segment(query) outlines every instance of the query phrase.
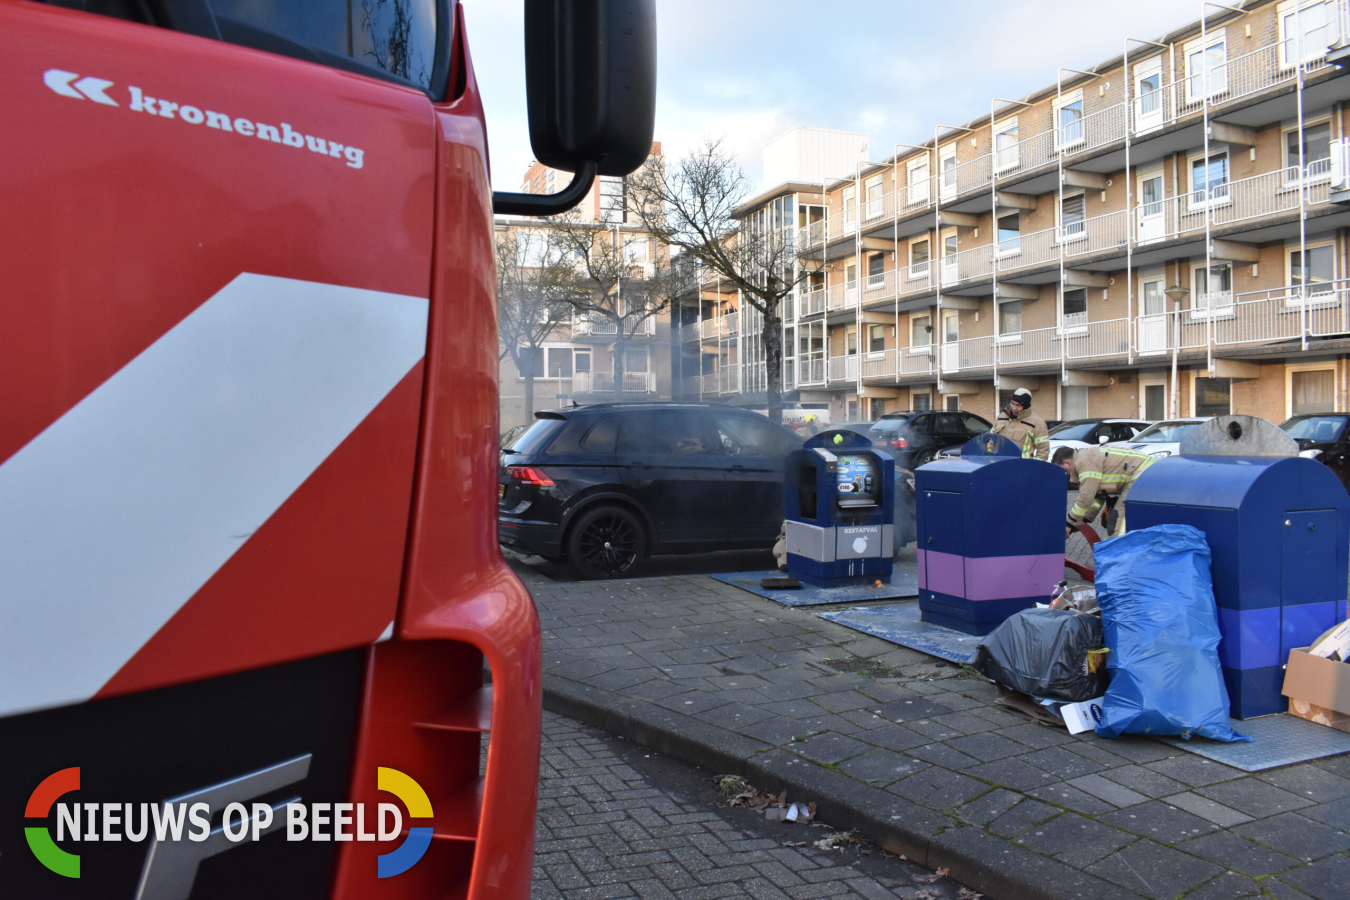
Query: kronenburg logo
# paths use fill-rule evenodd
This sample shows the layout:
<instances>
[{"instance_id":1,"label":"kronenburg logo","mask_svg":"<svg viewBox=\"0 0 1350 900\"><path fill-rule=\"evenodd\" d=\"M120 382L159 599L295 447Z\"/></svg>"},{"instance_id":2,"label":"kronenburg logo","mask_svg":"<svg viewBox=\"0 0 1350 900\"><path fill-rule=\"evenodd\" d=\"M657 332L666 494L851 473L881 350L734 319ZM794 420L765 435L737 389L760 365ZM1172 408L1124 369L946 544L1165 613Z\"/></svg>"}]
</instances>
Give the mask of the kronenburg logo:
<instances>
[{"instance_id":1,"label":"kronenburg logo","mask_svg":"<svg viewBox=\"0 0 1350 900\"><path fill-rule=\"evenodd\" d=\"M80 875L80 856L63 851L53 840L48 827L31 827L24 827L27 843L37 859L48 869L60 875L78 879ZM25 809L25 818L47 818L56 799L67 793L80 790L80 767L71 767L56 772L44 779L31 794Z\"/></svg>"}]
</instances>

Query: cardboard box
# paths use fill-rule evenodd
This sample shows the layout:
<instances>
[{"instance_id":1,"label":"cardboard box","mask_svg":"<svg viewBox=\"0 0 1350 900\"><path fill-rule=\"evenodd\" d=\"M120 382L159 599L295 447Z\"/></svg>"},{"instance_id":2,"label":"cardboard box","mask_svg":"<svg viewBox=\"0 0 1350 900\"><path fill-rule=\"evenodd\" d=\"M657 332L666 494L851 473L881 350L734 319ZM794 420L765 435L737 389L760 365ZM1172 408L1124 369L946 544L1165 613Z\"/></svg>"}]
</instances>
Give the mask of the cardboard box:
<instances>
[{"instance_id":1,"label":"cardboard box","mask_svg":"<svg viewBox=\"0 0 1350 900\"><path fill-rule=\"evenodd\" d=\"M1295 648L1290 653L1282 693L1290 699L1290 712L1303 718L1350 733L1350 663L1338 662L1312 655L1307 648Z\"/></svg>"},{"instance_id":2,"label":"cardboard box","mask_svg":"<svg viewBox=\"0 0 1350 900\"><path fill-rule=\"evenodd\" d=\"M1097 723L1101 720L1103 698L1099 697L1086 701L1066 704L1060 707L1059 711L1069 732L1075 734L1094 729Z\"/></svg>"}]
</instances>

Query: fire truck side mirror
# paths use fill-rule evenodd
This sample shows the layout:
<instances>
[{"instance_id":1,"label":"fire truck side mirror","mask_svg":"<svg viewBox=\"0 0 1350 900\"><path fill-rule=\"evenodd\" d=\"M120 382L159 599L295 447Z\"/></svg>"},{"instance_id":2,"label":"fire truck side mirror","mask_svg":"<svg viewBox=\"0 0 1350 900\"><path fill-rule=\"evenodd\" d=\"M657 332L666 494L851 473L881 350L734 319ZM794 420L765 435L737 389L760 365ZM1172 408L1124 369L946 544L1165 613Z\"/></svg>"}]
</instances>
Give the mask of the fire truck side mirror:
<instances>
[{"instance_id":1,"label":"fire truck side mirror","mask_svg":"<svg viewBox=\"0 0 1350 900\"><path fill-rule=\"evenodd\" d=\"M587 195L597 175L624 176L640 167L650 154L654 129L656 73L656 27L655 0L525 0L526 79L531 143L536 160L554 169L575 172L571 185L554 195L493 192L494 212L511 215L554 215L572 208Z\"/></svg>"}]
</instances>

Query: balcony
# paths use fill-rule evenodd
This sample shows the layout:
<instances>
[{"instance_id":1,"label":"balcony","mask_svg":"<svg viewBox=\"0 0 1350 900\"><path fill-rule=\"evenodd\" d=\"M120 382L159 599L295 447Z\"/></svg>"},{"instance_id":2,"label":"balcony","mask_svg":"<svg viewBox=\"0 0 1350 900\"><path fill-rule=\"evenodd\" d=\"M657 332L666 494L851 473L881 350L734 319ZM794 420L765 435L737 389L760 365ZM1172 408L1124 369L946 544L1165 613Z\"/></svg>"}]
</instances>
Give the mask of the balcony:
<instances>
[{"instance_id":1,"label":"balcony","mask_svg":"<svg viewBox=\"0 0 1350 900\"><path fill-rule=\"evenodd\" d=\"M841 382L857 382L859 367L859 357L854 354L838 357L832 357L828 359L828 379L830 383Z\"/></svg>"},{"instance_id":2,"label":"balcony","mask_svg":"<svg viewBox=\"0 0 1350 900\"><path fill-rule=\"evenodd\" d=\"M575 373L573 377L573 392L578 393L615 393L615 379L612 373ZM651 372L624 372L621 391L624 395L637 394L648 394L656 392L656 375Z\"/></svg>"},{"instance_id":3,"label":"balcony","mask_svg":"<svg viewBox=\"0 0 1350 900\"><path fill-rule=\"evenodd\" d=\"M1170 355L1175 345L1179 352L1200 351L1212 344L1215 350L1302 341L1305 337L1315 339L1350 336L1350 280L1311 284L1305 292L1300 286L1288 286L1268 291L1251 292L1235 295L1225 292L1201 296L1194 308L1140 317L1134 321L1134 349L1140 357Z\"/></svg>"},{"instance_id":4,"label":"balcony","mask_svg":"<svg viewBox=\"0 0 1350 900\"><path fill-rule=\"evenodd\" d=\"M945 289L958 286L966 282L976 281L992 276L993 256L993 247L989 243L983 246L967 249L944 257L941 263L942 287Z\"/></svg>"},{"instance_id":5,"label":"balcony","mask_svg":"<svg viewBox=\"0 0 1350 900\"><path fill-rule=\"evenodd\" d=\"M808 316L823 313L826 307L827 291L823 288L808 291L802 295L799 313L800 317L804 318Z\"/></svg>"},{"instance_id":6,"label":"balcony","mask_svg":"<svg viewBox=\"0 0 1350 900\"><path fill-rule=\"evenodd\" d=\"M608 317L589 313L574 316L571 325L573 337L617 337L618 331L617 323ZM649 316L636 325L636 330L631 333L630 337L653 336L656 330L656 316ZM625 327L632 328L631 324Z\"/></svg>"},{"instance_id":7,"label":"balcony","mask_svg":"<svg viewBox=\"0 0 1350 900\"><path fill-rule=\"evenodd\" d=\"M968 370L992 369L994 359L994 339L992 335L947 342L940 346L940 365L943 373L956 373Z\"/></svg>"},{"instance_id":8,"label":"balcony","mask_svg":"<svg viewBox=\"0 0 1350 900\"><path fill-rule=\"evenodd\" d=\"M897 375L896 360L897 350L892 349L878 352L870 352L863 356L861 367L861 374L863 379L881 378L893 378Z\"/></svg>"},{"instance_id":9,"label":"balcony","mask_svg":"<svg viewBox=\"0 0 1350 900\"><path fill-rule=\"evenodd\" d=\"M699 323L699 329L700 337L707 340L730 336L737 334L739 326L739 313L732 312L714 318L706 319Z\"/></svg>"},{"instance_id":10,"label":"balcony","mask_svg":"<svg viewBox=\"0 0 1350 900\"><path fill-rule=\"evenodd\" d=\"M797 229L797 238L796 243L798 253L822 246L828 240L828 233L827 222L823 220Z\"/></svg>"},{"instance_id":11,"label":"balcony","mask_svg":"<svg viewBox=\"0 0 1350 900\"><path fill-rule=\"evenodd\" d=\"M826 359L823 352L817 352L797 355L796 368L798 375L798 386L825 384Z\"/></svg>"},{"instance_id":12,"label":"balcony","mask_svg":"<svg viewBox=\"0 0 1350 900\"><path fill-rule=\"evenodd\" d=\"M828 289L827 310L833 311L856 308L859 296L858 282L855 280L832 286Z\"/></svg>"}]
</instances>

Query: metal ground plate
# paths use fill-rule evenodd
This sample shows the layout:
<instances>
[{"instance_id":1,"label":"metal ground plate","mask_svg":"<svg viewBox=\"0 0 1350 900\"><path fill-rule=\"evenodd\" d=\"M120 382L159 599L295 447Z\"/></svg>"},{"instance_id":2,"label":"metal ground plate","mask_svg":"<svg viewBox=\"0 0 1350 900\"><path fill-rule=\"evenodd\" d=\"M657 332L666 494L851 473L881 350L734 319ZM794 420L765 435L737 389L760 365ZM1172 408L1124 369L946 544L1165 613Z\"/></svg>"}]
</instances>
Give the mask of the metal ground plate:
<instances>
[{"instance_id":1,"label":"metal ground plate","mask_svg":"<svg viewBox=\"0 0 1350 900\"><path fill-rule=\"evenodd\" d=\"M922 622L918 601L894 605L865 607L817 613L821 617L861 632L934 656L964 665L972 659L981 638L941 626Z\"/></svg>"},{"instance_id":2,"label":"metal ground plate","mask_svg":"<svg viewBox=\"0 0 1350 900\"><path fill-rule=\"evenodd\" d=\"M778 590L766 589L760 586L761 579L771 577L783 577L786 573L776 570L712 574L712 578L790 607L800 607L869 601L878 601L918 596L917 571L896 566L888 582L879 587L872 584L830 588L822 588L803 582L800 589Z\"/></svg>"}]
</instances>

